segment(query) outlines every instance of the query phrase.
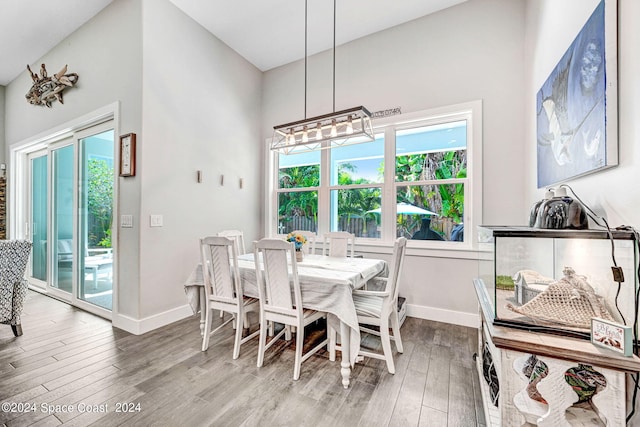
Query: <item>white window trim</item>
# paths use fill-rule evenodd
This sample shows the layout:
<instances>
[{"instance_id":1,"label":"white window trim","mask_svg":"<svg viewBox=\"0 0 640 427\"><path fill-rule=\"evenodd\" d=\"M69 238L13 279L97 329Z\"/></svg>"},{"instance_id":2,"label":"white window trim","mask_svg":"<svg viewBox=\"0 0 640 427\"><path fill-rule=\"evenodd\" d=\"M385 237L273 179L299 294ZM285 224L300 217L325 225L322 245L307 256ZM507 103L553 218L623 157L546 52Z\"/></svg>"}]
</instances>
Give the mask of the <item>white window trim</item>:
<instances>
[{"instance_id":1,"label":"white window trim","mask_svg":"<svg viewBox=\"0 0 640 427\"><path fill-rule=\"evenodd\" d=\"M476 259L478 247L474 231L482 222L482 175L483 154L482 127L482 100L468 102L374 120L373 126L375 134L385 133L385 159L395 159L395 131L415 127L441 123L444 121L467 120L467 140L472 142L466 148L470 160L467 164L469 180L465 185L465 209L464 213L465 235L465 242L427 241L409 242L407 255L453 258ZM321 178L320 187L297 189L288 189L288 191L318 191L318 218L328 218L330 191L340 188L382 187L382 200L395 200L396 187L407 183L395 183L395 168L385 168L384 183L349 186L331 186L329 182L329 162L330 150L322 150L321 155ZM376 254L389 253L395 239L395 203L383 203L381 239L357 238L356 249L361 252ZM278 203L277 156L268 150L265 156L265 170L270 179L266 180L265 197L265 235L272 237L277 236L277 217L274 213ZM318 236L329 231L330 221L319 220Z\"/></svg>"}]
</instances>

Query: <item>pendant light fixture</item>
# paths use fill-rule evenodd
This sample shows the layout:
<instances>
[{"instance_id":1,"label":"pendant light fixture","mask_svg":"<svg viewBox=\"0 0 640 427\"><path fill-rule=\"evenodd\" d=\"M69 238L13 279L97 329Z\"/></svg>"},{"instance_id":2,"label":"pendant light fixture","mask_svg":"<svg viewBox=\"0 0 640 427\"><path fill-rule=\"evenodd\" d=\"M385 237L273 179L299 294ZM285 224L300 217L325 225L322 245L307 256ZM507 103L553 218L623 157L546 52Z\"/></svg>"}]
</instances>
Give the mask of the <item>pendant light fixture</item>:
<instances>
[{"instance_id":1,"label":"pendant light fixture","mask_svg":"<svg viewBox=\"0 0 640 427\"><path fill-rule=\"evenodd\" d=\"M286 154L293 154L372 141L374 137L371 119L371 114L363 105L339 111L335 111L335 65L336 23L336 0L333 3L333 112L319 116L306 118L307 98L307 0L305 0L305 59L304 66L305 72L304 111L304 119L297 121L275 126L271 146L271 150Z\"/></svg>"}]
</instances>

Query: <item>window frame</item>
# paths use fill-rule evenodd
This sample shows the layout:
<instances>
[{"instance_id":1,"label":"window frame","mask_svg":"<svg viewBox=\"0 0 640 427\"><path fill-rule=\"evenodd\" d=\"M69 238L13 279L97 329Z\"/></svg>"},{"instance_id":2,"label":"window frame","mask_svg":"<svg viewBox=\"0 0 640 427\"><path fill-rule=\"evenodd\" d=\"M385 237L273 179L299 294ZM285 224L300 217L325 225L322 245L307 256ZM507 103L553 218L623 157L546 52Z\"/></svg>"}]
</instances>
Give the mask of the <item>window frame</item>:
<instances>
[{"instance_id":1,"label":"window frame","mask_svg":"<svg viewBox=\"0 0 640 427\"><path fill-rule=\"evenodd\" d=\"M286 188L280 189L278 179L279 169L277 152L267 152L265 170L272 178L268 180L265 195L265 235L278 236L278 196L280 192L302 191L318 191L318 219L317 230L318 236L331 230L331 215L330 197L331 191L358 188L381 188L381 238L356 238L356 245L366 251L377 252L376 247L390 247L396 239L396 202L397 188L409 185L443 185L463 183L465 202L463 220L465 226L464 241L458 242L422 240L409 240L409 248L414 248L416 254L429 253L434 250L453 251L457 252L472 251L477 249L473 231L482 221L482 101L478 100L373 120L374 135L384 134L384 156L385 166L383 182L367 184L330 185L331 149L322 150L320 161L320 187ZM404 181L396 182L395 178L396 142L395 135L397 131L451 122L465 120L467 128L467 177L442 180L431 180L410 182Z\"/></svg>"}]
</instances>

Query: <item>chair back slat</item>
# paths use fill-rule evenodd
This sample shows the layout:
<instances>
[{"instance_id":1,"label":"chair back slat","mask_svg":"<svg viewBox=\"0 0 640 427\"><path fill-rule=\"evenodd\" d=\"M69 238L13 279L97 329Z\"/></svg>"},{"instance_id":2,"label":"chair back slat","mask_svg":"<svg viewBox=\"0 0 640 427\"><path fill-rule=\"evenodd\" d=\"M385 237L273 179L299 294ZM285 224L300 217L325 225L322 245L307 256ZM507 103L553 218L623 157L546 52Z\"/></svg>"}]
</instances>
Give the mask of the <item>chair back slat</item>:
<instances>
[{"instance_id":1,"label":"chair back slat","mask_svg":"<svg viewBox=\"0 0 640 427\"><path fill-rule=\"evenodd\" d=\"M236 241L237 253L240 255L245 254L246 252L243 233L241 230L224 230L217 233L217 236L230 238Z\"/></svg>"},{"instance_id":2,"label":"chair back slat","mask_svg":"<svg viewBox=\"0 0 640 427\"><path fill-rule=\"evenodd\" d=\"M403 267L407 242L407 238L401 237L395 241L394 247L387 286L392 286L392 289L387 289L393 297L391 301L397 301L399 288L398 284Z\"/></svg>"},{"instance_id":3,"label":"chair back slat","mask_svg":"<svg viewBox=\"0 0 640 427\"><path fill-rule=\"evenodd\" d=\"M277 239L262 239L254 244L256 267L256 274L258 281L258 288L261 302L267 311L271 307L275 307L280 313L284 310L290 311L291 315L295 315L296 311L302 312L301 292L297 272L297 266L295 258L295 248L293 243Z\"/></svg>"},{"instance_id":4,"label":"chair back slat","mask_svg":"<svg viewBox=\"0 0 640 427\"><path fill-rule=\"evenodd\" d=\"M323 255L327 255L331 257L354 257L355 235L347 232L337 231L339 232L329 232L324 234L323 251Z\"/></svg>"},{"instance_id":5,"label":"chair back slat","mask_svg":"<svg viewBox=\"0 0 640 427\"><path fill-rule=\"evenodd\" d=\"M208 298L212 296L227 299L234 299L238 293L238 281L237 262L231 260L237 260L237 251L235 241L224 237L212 236L201 239L201 245L203 276L205 287L205 293Z\"/></svg>"}]
</instances>

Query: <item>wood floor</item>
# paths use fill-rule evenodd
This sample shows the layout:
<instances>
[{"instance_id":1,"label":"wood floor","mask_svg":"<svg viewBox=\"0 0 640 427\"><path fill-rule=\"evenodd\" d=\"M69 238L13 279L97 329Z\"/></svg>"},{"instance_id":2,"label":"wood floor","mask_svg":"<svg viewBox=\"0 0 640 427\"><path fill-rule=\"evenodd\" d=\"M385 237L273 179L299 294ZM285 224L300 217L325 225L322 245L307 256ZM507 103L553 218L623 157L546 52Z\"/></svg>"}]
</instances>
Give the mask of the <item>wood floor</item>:
<instances>
[{"instance_id":1,"label":"wood floor","mask_svg":"<svg viewBox=\"0 0 640 427\"><path fill-rule=\"evenodd\" d=\"M242 345L240 359L232 360L233 333L230 326L212 337L208 352L200 352L199 315L139 336L112 328L109 322L50 298L30 291L22 319L24 335L14 339L10 326L0 326L0 426L89 426L331 426L481 426L485 424L476 372L472 356L476 348L476 330L409 317L401 329L405 354L395 354L396 375L388 374L383 361L368 359L353 368L350 389L342 389L338 362L329 362L327 353L322 351L303 363L300 381L293 381L293 343L276 344L268 351L263 368L256 368L257 339ZM364 344L377 346L376 337L364 337Z\"/></svg>"}]
</instances>

